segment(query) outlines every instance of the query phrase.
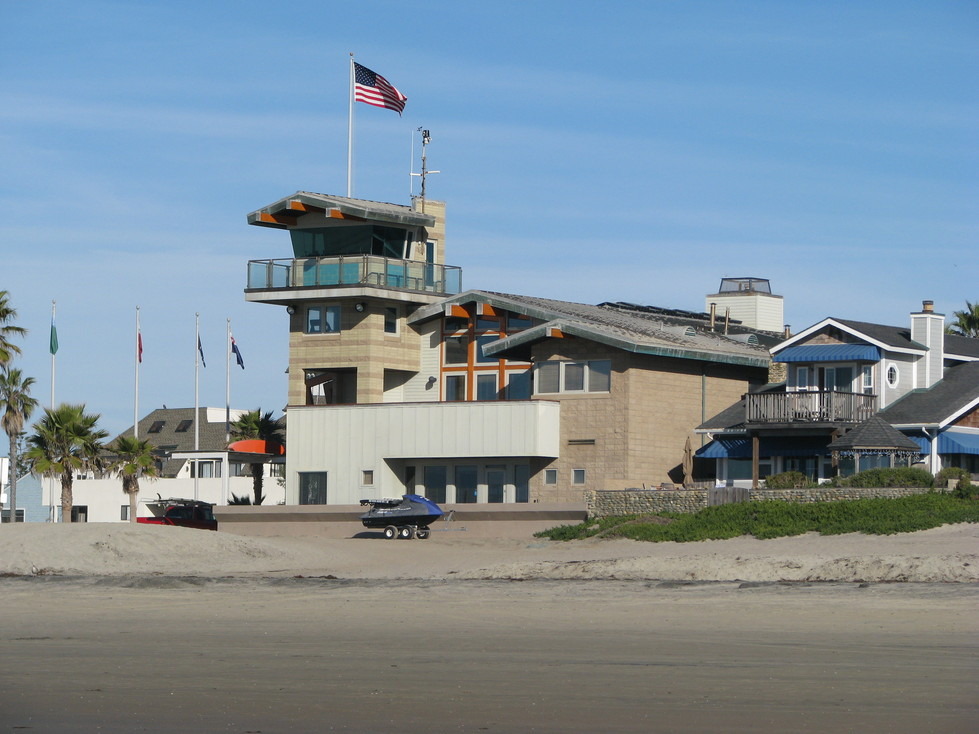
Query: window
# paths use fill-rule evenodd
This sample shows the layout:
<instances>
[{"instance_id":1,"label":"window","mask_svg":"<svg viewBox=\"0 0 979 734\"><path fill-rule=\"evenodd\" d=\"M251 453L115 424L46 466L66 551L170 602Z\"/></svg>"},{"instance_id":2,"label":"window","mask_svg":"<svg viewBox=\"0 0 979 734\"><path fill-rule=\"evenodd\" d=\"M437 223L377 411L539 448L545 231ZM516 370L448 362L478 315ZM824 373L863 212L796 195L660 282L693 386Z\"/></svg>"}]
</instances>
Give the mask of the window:
<instances>
[{"instance_id":1,"label":"window","mask_svg":"<svg viewBox=\"0 0 979 734\"><path fill-rule=\"evenodd\" d=\"M397 307L386 307L384 313L384 333L398 335L398 311Z\"/></svg>"},{"instance_id":2,"label":"window","mask_svg":"<svg viewBox=\"0 0 979 734\"><path fill-rule=\"evenodd\" d=\"M307 308L306 333L312 334L329 333L336 333L340 331L340 306L311 306Z\"/></svg>"},{"instance_id":3,"label":"window","mask_svg":"<svg viewBox=\"0 0 979 734\"><path fill-rule=\"evenodd\" d=\"M507 331L509 333L530 328L533 324L532 320L529 316L523 315L516 315L512 313L508 315L507 322Z\"/></svg>"},{"instance_id":4,"label":"window","mask_svg":"<svg viewBox=\"0 0 979 734\"><path fill-rule=\"evenodd\" d=\"M529 491L530 469L530 465L515 465L514 472L515 503L529 503Z\"/></svg>"},{"instance_id":5,"label":"window","mask_svg":"<svg viewBox=\"0 0 979 734\"><path fill-rule=\"evenodd\" d=\"M572 469L572 483L575 485L581 485L585 484L585 469Z\"/></svg>"},{"instance_id":6,"label":"window","mask_svg":"<svg viewBox=\"0 0 979 734\"><path fill-rule=\"evenodd\" d=\"M497 378L495 373L476 374L476 400L497 400Z\"/></svg>"},{"instance_id":7,"label":"window","mask_svg":"<svg viewBox=\"0 0 979 734\"><path fill-rule=\"evenodd\" d=\"M544 474L544 485L556 485L557 481L558 473L556 469L545 469Z\"/></svg>"},{"instance_id":8,"label":"window","mask_svg":"<svg viewBox=\"0 0 979 734\"><path fill-rule=\"evenodd\" d=\"M477 350L476 357L476 362L482 364L498 363L500 358L484 355L484 347L499 340L499 335L481 335L476 337Z\"/></svg>"},{"instance_id":9,"label":"window","mask_svg":"<svg viewBox=\"0 0 979 734\"><path fill-rule=\"evenodd\" d=\"M4 508L2 511L2 523L6 524L11 522L11 513L9 508ZM17 509L15 515L15 522L20 523L25 522L25 509Z\"/></svg>"},{"instance_id":10,"label":"window","mask_svg":"<svg viewBox=\"0 0 979 734\"><path fill-rule=\"evenodd\" d=\"M188 419L184 419L186 420L181 420L175 430L175 432L187 432L192 425L194 420Z\"/></svg>"},{"instance_id":11,"label":"window","mask_svg":"<svg viewBox=\"0 0 979 734\"><path fill-rule=\"evenodd\" d=\"M165 421L154 421L148 430L149 433L157 433L161 432L164 425L165 425Z\"/></svg>"},{"instance_id":12,"label":"window","mask_svg":"<svg viewBox=\"0 0 979 734\"><path fill-rule=\"evenodd\" d=\"M796 389L800 391L804 391L809 389L809 367L807 366L796 368Z\"/></svg>"},{"instance_id":13,"label":"window","mask_svg":"<svg viewBox=\"0 0 979 734\"><path fill-rule=\"evenodd\" d=\"M507 375L508 382L506 396L508 400L529 400L531 396L531 370L516 372L508 372Z\"/></svg>"},{"instance_id":14,"label":"window","mask_svg":"<svg viewBox=\"0 0 979 734\"><path fill-rule=\"evenodd\" d=\"M433 501L440 504L446 502L447 468L445 465L424 466L424 496Z\"/></svg>"},{"instance_id":15,"label":"window","mask_svg":"<svg viewBox=\"0 0 979 734\"><path fill-rule=\"evenodd\" d=\"M364 486L372 486L374 483L374 474L373 470L363 470L362 475L361 484Z\"/></svg>"},{"instance_id":16,"label":"window","mask_svg":"<svg viewBox=\"0 0 979 734\"><path fill-rule=\"evenodd\" d=\"M130 521L130 508L129 504L121 504L120 521Z\"/></svg>"},{"instance_id":17,"label":"window","mask_svg":"<svg viewBox=\"0 0 979 734\"><path fill-rule=\"evenodd\" d=\"M464 365L468 363L468 348L469 340L468 336L447 336L444 341L444 363L447 365Z\"/></svg>"},{"instance_id":18,"label":"window","mask_svg":"<svg viewBox=\"0 0 979 734\"><path fill-rule=\"evenodd\" d=\"M217 478L221 477L221 462L210 460L202 460L196 461L192 460L190 463L190 476L200 478Z\"/></svg>"},{"instance_id":19,"label":"window","mask_svg":"<svg viewBox=\"0 0 979 734\"><path fill-rule=\"evenodd\" d=\"M596 360L585 362L544 362L537 366L536 379L536 390L538 394L557 393L610 392L611 361L607 360Z\"/></svg>"},{"instance_id":20,"label":"window","mask_svg":"<svg viewBox=\"0 0 979 734\"><path fill-rule=\"evenodd\" d=\"M323 505L327 503L327 472L299 472L299 504L304 505Z\"/></svg>"},{"instance_id":21,"label":"window","mask_svg":"<svg viewBox=\"0 0 979 734\"><path fill-rule=\"evenodd\" d=\"M873 367L870 365L865 365L862 369L862 389L865 394L873 393Z\"/></svg>"},{"instance_id":22,"label":"window","mask_svg":"<svg viewBox=\"0 0 979 734\"><path fill-rule=\"evenodd\" d=\"M450 402L455 401L466 401L466 374L450 374L445 377L445 400Z\"/></svg>"},{"instance_id":23,"label":"window","mask_svg":"<svg viewBox=\"0 0 979 734\"><path fill-rule=\"evenodd\" d=\"M476 465L460 465L455 468L455 484L456 492L455 501L458 503L475 503L477 500L478 470Z\"/></svg>"},{"instance_id":24,"label":"window","mask_svg":"<svg viewBox=\"0 0 979 734\"><path fill-rule=\"evenodd\" d=\"M886 375L887 385L892 388L898 387L899 379L899 372L895 364L890 364L887 368Z\"/></svg>"},{"instance_id":25,"label":"window","mask_svg":"<svg viewBox=\"0 0 979 734\"><path fill-rule=\"evenodd\" d=\"M357 403L357 368L340 368L331 370L305 370L306 400L306 405L322 405L353 404Z\"/></svg>"},{"instance_id":26,"label":"window","mask_svg":"<svg viewBox=\"0 0 979 734\"><path fill-rule=\"evenodd\" d=\"M285 463L274 463L270 464L268 468L270 477L285 479Z\"/></svg>"}]
</instances>

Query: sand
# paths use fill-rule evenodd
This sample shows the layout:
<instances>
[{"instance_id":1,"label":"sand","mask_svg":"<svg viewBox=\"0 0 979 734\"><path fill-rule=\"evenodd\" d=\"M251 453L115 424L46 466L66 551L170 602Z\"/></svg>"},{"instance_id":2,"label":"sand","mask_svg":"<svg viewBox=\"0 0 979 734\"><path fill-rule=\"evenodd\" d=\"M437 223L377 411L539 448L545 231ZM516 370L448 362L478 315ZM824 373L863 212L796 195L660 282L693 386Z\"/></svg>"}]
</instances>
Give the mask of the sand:
<instances>
[{"instance_id":1,"label":"sand","mask_svg":"<svg viewBox=\"0 0 979 734\"><path fill-rule=\"evenodd\" d=\"M367 534L345 538L254 538L185 529L94 525L0 527L0 574L0 603L0 729L39 732L520 732L974 732L979 716L978 527L966 524L899 536L805 536L764 541L747 538L695 544L658 544L595 540L553 544L510 530L498 538L437 531L428 541L389 541Z\"/></svg>"},{"instance_id":2,"label":"sand","mask_svg":"<svg viewBox=\"0 0 979 734\"><path fill-rule=\"evenodd\" d=\"M821 536L814 534L763 541L748 537L696 543L649 543L625 540L546 541L512 531L516 523L502 523L504 538L472 537L465 532L434 529L430 540L385 540L354 525L348 538L258 538L180 528L116 524L26 524L0 527L0 574L32 574L32 567L42 574L60 576L150 574L193 576L333 576L346 579L583 579L789 582L793 581L946 582L973 583L979 580L979 523L948 526L916 533L887 536L861 535Z\"/></svg>"}]
</instances>

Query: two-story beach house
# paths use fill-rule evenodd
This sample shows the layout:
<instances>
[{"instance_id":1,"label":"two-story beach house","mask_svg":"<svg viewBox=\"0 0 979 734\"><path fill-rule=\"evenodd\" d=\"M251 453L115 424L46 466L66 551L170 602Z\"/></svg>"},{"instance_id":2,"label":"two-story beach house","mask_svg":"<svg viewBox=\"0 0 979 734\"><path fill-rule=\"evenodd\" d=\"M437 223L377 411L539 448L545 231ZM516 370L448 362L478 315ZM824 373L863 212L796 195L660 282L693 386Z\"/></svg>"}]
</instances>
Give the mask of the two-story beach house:
<instances>
[{"instance_id":1,"label":"two-story beach house","mask_svg":"<svg viewBox=\"0 0 979 734\"><path fill-rule=\"evenodd\" d=\"M720 481L756 483L768 475L794 469L818 480L892 463L895 454L885 448L858 457L836 458L829 444L876 415L920 446L920 460L932 473L950 465L979 473L979 339L946 335L943 315L935 312L932 301L924 301L921 310L910 314L910 326L897 327L829 317L772 347L773 361L786 365L786 381L750 391L739 401L699 426L698 431L713 438L697 455L717 460L717 476Z\"/></svg>"},{"instance_id":2,"label":"two-story beach house","mask_svg":"<svg viewBox=\"0 0 979 734\"><path fill-rule=\"evenodd\" d=\"M249 224L288 231L293 256L248 262L246 300L284 307L289 314L286 504L347 504L370 498L416 492L442 503L507 503L580 501L583 489L635 487L679 480L676 472L695 426L754 386L767 382L770 346L781 335L747 327L738 319L616 303L590 305L479 290L462 291L462 269L445 263L445 204L419 198L405 206L298 191L248 215Z\"/></svg>"}]
</instances>

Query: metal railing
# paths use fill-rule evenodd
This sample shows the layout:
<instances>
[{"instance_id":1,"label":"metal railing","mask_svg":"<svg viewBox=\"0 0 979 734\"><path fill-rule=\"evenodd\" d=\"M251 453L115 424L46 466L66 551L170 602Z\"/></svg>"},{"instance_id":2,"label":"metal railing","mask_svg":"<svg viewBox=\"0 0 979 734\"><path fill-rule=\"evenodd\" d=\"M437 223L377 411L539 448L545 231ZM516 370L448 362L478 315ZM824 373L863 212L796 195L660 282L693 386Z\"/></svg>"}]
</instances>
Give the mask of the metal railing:
<instances>
[{"instance_id":1,"label":"metal railing","mask_svg":"<svg viewBox=\"0 0 979 734\"><path fill-rule=\"evenodd\" d=\"M462 292L462 271L460 267L367 255L344 256L285 259L253 260L248 262L247 289L284 289L304 287L325 287L349 285L368 285L380 287L452 295Z\"/></svg>"},{"instance_id":2,"label":"metal railing","mask_svg":"<svg viewBox=\"0 0 979 734\"><path fill-rule=\"evenodd\" d=\"M747 394L746 399L746 422L751 423L801 423L824 422L862 422L877 413L877 396L869 394L831 391L806 391L801 392Z\"/></svg>"}]
</instances>

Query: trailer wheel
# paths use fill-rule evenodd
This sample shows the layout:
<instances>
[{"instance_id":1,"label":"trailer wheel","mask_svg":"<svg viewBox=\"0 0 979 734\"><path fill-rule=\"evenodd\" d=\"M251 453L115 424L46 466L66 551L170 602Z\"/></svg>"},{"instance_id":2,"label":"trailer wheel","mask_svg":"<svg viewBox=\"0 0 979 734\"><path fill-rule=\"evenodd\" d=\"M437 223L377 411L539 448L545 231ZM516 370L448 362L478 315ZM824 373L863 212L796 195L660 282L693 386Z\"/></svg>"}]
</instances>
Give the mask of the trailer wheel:
<instances>
[{"instance_id":1,"label":"trailer wheel","mask_svg":"<svg viewBox=\"0 0 979 734\"><path fill-rule=\"evenodd\" d=\"M403 539L410 539L414 536L414 531L412 527L408 526L403 526L399 531L399 537Z\"/></svg>"},{"instance_id":2,"label":"trailer wheel","mask_svg":"<svg viewBox=\"0 0 979 734\"><path fill-rule=\"evenodd\" d=\"M398 529L394 526L387 526L384 530L384 535L386 539L394 539L398 533Z\"/></svg>"},{"instance_id":3,"label":"trailer wheel","mask_svg":"<svg viewBox=\"0 0 979 734\"><path fill-rule=\"evenodd\" d=\"M430 530L427 528L419 528L416 532L416 538L423 540L428 539L430 535Z\"/></svg>"}]
</instances>

